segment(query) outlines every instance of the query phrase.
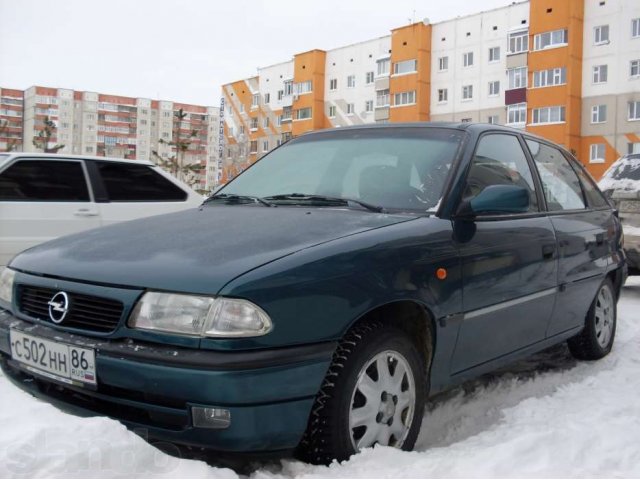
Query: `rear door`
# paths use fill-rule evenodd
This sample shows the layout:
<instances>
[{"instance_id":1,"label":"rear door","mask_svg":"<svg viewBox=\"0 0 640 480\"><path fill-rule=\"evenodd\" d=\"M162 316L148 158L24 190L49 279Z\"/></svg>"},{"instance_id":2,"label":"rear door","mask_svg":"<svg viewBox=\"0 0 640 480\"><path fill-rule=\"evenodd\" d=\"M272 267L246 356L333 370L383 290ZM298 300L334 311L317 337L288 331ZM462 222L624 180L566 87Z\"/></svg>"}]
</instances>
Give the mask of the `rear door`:
<instances>
[{"instance_id":1,"label":"rear door","mask_svg":"<svg viewBox=\"0 0 640 480\"><path fill-rule=\"evenodd\" d=\"M550 337L583 325L587 311L606 272L612 251L611 246L614 241L615 230L611 210L597 191L594 192L601 199L599 205L595 204L598 200L595 196L588 202L577 173L559 148L527 138L526 143L532 155L540 176L550 217L558 240L558 280L559 290L556 304L546 335Z\"/></svg>"},{"instance_id":2,"label":"rear door","mask_svg":"<svg viewBox=\"0 0 640 480\"><path fill-rule=\"evenodd\" d=\"M472 220L454 220L456 245L461 255L463 272L463 304L464 314L452 363L452 373L458 373L543 340L555 299L557 284L556 241L552 224L542 206L539 184L526 157L520 137L516 134L493 133L480 138L467 176L464 197L469 200L489 185L516 185L526 188L530 195L529 212L520 214L499 213L483 216L477 216Z\"/></svg>"},{"instance_id":3,"label":"rear door","mask_svg":"<svg viewBox=\"0 0 640 480\"><path fill-rule=\"evenodd\" d=\"M194 193L182 188L171 180L156 167L142 164L137 165L129 163L110 161L95 161L90 162L89 167L100 208L103 225L107 225L123 221L160 214L174 212L199 205L203 201Z\"/></svg>"},{"instance_id":4,"label":"rear door","mask_svg":"<svg viewBox=\"0 0 640 480\"><path fill-rule=\"evenodd\" d=\"M73 159L51 159L25 157L17 159L4 167L0 174L0 266L6 265L12 257L21 251L54 238L100 226L99 213L88 186L86 170L83 160Z\"/></svg>"}]
</instances>

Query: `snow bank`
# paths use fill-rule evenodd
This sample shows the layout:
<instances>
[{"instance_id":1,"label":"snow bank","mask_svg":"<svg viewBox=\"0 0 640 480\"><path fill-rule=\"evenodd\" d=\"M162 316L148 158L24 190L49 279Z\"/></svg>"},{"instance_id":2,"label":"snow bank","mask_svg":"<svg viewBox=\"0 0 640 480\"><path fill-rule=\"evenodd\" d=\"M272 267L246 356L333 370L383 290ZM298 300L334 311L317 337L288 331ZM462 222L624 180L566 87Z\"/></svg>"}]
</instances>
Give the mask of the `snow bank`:
<instances>
[{"instance_id":1,"label":"snow bank","mask_svg":"<svg viewBox=\"0 0 640 480\"><path fill-rule=\"evenodd\" d=\"M257 478L302 477L562 477L640 477L640 316L640 278L632 277L627 283L620 303L618 331L613 353L599 362L575 362L562 345L438 396L430 402L415 452L403 452L383 447L366 450L349 461L324 467L312 466L291 459L257 466L251 476ZM179 459L163 454L114 421L101 418L78 418L64 414L53 407L33 399L0 377L0 476L143 477L235 477L235 472L192 460Z\"/></svg>"}]
</instances>

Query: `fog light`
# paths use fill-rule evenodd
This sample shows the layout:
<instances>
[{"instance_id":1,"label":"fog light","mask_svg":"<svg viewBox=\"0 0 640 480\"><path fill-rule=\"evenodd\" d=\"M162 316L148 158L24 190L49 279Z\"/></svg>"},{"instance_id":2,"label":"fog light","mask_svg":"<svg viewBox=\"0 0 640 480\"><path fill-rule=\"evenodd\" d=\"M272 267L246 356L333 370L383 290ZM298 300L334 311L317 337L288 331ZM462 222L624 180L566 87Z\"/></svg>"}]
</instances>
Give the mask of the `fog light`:
<instances>
[{"instance_id":1,"label":"fog light","mask_svg":"<svg viewBox=\"0 0 640 480\"><path fill-rule=\"evenodd\" d=\"M211 407L192 407L193 427L220 429L224 429L229 427L231 422L230 411L226 409L215 408Z\"/></svg>"}]
</instances>

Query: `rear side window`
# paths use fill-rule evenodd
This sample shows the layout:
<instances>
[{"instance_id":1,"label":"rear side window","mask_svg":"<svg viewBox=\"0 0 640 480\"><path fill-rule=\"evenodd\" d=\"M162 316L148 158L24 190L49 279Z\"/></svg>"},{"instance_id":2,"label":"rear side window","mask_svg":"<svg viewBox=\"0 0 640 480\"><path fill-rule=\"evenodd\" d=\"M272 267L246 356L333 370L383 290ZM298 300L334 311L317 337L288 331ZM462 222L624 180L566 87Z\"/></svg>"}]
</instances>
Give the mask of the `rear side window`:
<instances>
[{"instance_id":1,"label":"rear side window","mask_svg":"<svg viewBox=\"0 0 640 480\"><path fill-rule=\"evenodd\" d=\"M136 165L114 162L103 162L97 161L97 166L105 187L110 202L138 202L143 201L168 202L185 201L188 194L150 167L145 165Z\"/></svg>"},{"instance_id":2,"label":"rear side window","mask_svg":"<svg viewBox=\"0 0 640 480\"><path fill-rule=\"evenodd\" d=\"M539 171L549 211L573 210L586 208L578 176L560 150L532 140L527 139L526 141Z\"/></svg>"},{"instance_id":3,"label":"rear side window","mask_svg":"<svg viewBox=\"0 0 640 480\"><path fill-rule=\"evenodd\" d=\"M581 182L589 206L595 208L608 207L609 205L604 196L596 186L594 181L586 171L580 166L576 164L575 170Z\"/></svg>"},{"instance_id":4,"label":"rear side window","mask_svg":"<svg viewBox=\"0 0 640 480\"><path fill-rule=\"evenodd\" d=\"M89 202L89 194L85 176L81 163L76 161L19 160L0 174L0 201L38 201L61 202Z\"/></svg>"}]
</instances>

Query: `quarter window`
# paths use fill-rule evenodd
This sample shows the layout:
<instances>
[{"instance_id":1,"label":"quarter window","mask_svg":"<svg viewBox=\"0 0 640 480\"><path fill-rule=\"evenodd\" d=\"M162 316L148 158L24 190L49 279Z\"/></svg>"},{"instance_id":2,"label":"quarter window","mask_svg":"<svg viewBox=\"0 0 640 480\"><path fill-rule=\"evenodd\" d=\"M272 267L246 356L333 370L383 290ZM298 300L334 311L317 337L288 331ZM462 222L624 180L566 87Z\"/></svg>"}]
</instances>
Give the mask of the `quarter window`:
<instances>
[{"instance_id":1,"label":"quarter window","mask_svg":"<svg viewBox=\"0 0 640 480\"><path fill-rule=\"evenodd\" d=\"M528 162L516 135L494 134L482 136L479 142L469 171L464 193L464 198L468 200L480 194L486 187L494 185L515 185L525 188L529 193L529 212L539 211L533 177Z\"/></svg>"},{"instance_id":2,"label":"quarter window","mask_svg":"<svg viewBox=\"0 0 640 480\"><path fill-rule=\"evenodd\" d=\"M115 162L97 162L96 163L110 202L167 201L185 201L187 197L186 193L156 171L151 167L143 165L134 165Z\"/></svg>"},{"instance_id":3,"label":"quarter window","mask_svg":"<svg viewBox=\"0 0 640 480\"><path fill-rule=\"evenodd\" d=\"M89 194L82 166L80 162L24 160L16 163L0 174L0 201L37 201L60 202L89 202Z\"/></svg>"},{"instance_id":4,"label":"quarter window","mask_svg":"<svg viewBox=\"0 0 640 480\"><path fill-rule=\"evenodd\" d=\"M585 204L579 180L575 172L567 160L559 150L538 142L526 139L526 142L540 174L546 201L550 211L585 209Z\"/></svg>"}]
</instances>

